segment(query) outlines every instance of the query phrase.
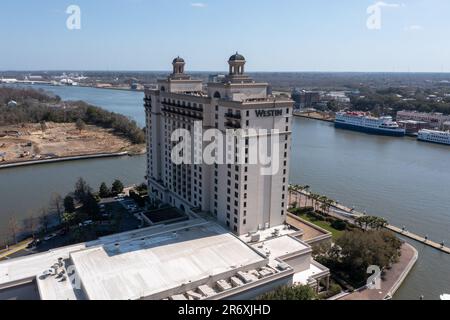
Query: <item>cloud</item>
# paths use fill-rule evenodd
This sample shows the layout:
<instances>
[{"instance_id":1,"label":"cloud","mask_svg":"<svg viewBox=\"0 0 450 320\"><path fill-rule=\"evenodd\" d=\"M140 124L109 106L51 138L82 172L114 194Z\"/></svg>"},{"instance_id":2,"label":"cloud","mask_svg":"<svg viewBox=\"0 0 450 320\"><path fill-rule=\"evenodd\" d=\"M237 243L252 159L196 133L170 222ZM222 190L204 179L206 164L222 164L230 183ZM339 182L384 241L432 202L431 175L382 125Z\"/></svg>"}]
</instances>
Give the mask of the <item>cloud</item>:
<instances>
[{"instance_id":1,"label":"cloud","mask_svg":"<svg viewBox=\"0 0 450 320\"><path fill-rule=\"evenodd\" d=\"M419 25L412 25L405 27L404 31L405 30L406 31L419 31L424 29L423 26Z\"/></svg>"},{"instance_id":2,"label":"cloud","mask_svg":"<svg viewBox=\"0 0 450 320\"><path fill-rule=\"evenodd\" d=\"M198 2L196 3L191 3L191 7L198 8L205 8L207 5L204 3Z\"/></svg>"}]
</instances>

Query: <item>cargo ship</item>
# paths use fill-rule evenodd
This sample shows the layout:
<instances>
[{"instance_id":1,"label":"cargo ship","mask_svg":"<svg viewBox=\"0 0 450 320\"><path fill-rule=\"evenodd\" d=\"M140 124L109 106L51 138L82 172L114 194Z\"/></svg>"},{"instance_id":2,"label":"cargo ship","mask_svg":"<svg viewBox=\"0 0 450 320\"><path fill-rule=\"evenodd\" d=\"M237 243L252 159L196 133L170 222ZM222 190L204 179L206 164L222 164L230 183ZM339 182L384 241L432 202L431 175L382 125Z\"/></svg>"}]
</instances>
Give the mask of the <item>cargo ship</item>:
<instances>
[{"instance_id":1,"label":"cargo ship","mask_svg":"<svg viewBox=\"0 0 450 320\"><path fill-rule=\"evenodd\" d=\"M380 117L379 118L370 116L363 112L337 112L335 122L335 127L338 128L353 130L367 133L374 134L392 136L397 136L401 137L406 135L406 130L400 127L397 122L393 121L392 117L388 116Z\"/></svg>"}]
</instances>

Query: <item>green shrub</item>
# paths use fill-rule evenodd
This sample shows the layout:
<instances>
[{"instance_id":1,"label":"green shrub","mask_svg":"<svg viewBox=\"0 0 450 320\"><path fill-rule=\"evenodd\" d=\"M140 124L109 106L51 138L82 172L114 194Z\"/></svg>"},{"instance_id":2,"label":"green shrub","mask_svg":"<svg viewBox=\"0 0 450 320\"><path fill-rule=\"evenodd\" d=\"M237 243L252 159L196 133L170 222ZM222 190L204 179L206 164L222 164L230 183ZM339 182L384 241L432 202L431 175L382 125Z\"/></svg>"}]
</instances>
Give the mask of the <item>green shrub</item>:
<instances>
[{"instance_id":1,"label":"green shrub","mask_svg":"<svg viewBox=\"0 0 450 320\"><path fill-rule=\"evenodd\" d=\"M337 230L342 231L346 230L347 228L347 223L345 221L339 220L334 220L331 224L332 227Z\"/></svg>"}]
</instances>

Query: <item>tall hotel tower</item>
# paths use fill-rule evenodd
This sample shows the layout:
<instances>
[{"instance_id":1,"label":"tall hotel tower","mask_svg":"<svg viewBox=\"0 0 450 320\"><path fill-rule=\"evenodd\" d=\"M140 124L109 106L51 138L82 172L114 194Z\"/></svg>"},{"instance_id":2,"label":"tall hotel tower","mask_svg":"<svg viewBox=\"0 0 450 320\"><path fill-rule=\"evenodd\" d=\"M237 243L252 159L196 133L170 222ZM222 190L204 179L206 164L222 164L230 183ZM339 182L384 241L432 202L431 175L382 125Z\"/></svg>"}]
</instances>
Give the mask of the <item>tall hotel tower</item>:
<instances>
[{"instance_id":1,"label":"tall hotel tower","mask_svg":"<svg viewBox=\"0 0 450 320\"><path fill-rule=\"evenodd\" d=\"M170 205L186 212L205 213L217 218L218 222L222 224L238 235L244 234L266 228L281 225L285 222L288 200L288 184L291 141L291 125L293 101L285 97L269 95L267 83L257 83L244 73L246 59L237 53L229 58L229 74L218 82L209 83L205 88L202 81L193 79L185 71L185 61L179 57L173 60L173 73L165 79L158 80L156 88L146 88L145 95L148 152L147 176L151 200L155 203ZM279 138L278 154L272 156L278 157L279 169L272 175L262 175L260 164L252 164L248 162L249 145L263 138L260 134L255 134L244 137L244 151L236 148L235 152L245 152L246 160L237 164L184 164L178 165L172 162L171 153L176 143L171 142L172 132L177 129L186 129L194 135L194 122L202 121L203 131L216 128L224 134L230 129L267 129L268 133L264 134L264 138ZM210 143L200 143L201 151Z\"/></svg>"}]
</instances>

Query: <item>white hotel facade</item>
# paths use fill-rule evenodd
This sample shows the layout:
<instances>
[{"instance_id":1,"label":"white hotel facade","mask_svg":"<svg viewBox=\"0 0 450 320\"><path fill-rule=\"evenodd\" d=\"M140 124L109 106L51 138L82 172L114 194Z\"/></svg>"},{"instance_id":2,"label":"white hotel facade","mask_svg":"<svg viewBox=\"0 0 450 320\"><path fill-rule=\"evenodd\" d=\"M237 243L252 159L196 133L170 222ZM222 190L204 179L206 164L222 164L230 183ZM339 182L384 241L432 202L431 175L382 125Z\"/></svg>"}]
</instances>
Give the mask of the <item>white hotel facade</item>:
<instances>
[{"instance_id":1,"label":"white hotel facade","mask_svg":"<svg viewBox=\"0 0 450 320\"><path fill-rule=\"evenodd\" d=\"M157 203L167 204L186 212L205 213L217 218L218 222L236 234L240 235L284 224L286 219L288 200L288 185L291 145L291 134L293 101L288 98L268 95L268 83L257 83L245 74L245 58L237 53L229 58L229 74L219 82L208 83L205 87L202 81L193 79L184 72L185 61L179 57L173 60L173 73L166 78L158 81L156 88L145 88L145 105L147 126L148 160L147 176L151 200ZM202 131L216 128L224 134L231 129L240 129L241 144L224 152L234 151L233 156L242 155L242 160L237 163L207 164L174 164L171 157L172 150L176 144L170 140L175 129L186 129L194 136L195 122L202 121ZM268 154L276 158L280 168L272 175L262 175L263 164L249 162L249 148L260 142L263 137L279 141L279 149L271 147ZM251 132L247 129L266 129L268 134ZM203 142L198 146L201 153L211 142Z\"/></svg>"}]
</instances>

